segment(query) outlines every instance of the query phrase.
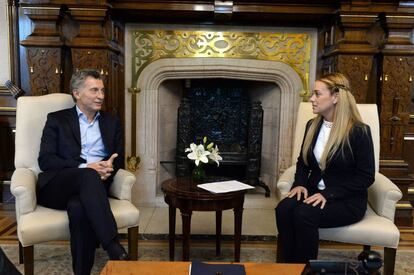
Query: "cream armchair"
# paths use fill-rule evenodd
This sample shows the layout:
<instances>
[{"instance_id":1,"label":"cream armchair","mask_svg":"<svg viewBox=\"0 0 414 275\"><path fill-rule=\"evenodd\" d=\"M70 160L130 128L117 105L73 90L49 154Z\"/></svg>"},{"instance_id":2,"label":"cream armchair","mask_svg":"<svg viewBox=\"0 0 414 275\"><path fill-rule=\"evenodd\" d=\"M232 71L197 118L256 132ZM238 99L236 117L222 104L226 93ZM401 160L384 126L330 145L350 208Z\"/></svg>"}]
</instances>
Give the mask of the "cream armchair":
<instances>
[{"instance_id":1,"label":"cream armchair","mask_svg":"<svg viewBox=\"0 0 414 275\"><path fill-rule=\"evenodd\" d=\"M20 97L17 102L15 152L15 165L16 169L12 176L11 183L11 191L15 198L15 202L20 263L24 262L25 274L33 274L34 270L33 259L33 245L50 241L69 240L70 236L69 229L69 223L66 211L56 210L37 205L36 196L36 188L37 176L40 171L37 160L39 152L41 137L48 113L54 111L75 106L72 97L67 94L52 94L43 96ZM128 248L131 258L136 260L138 256L138 233L139 211L131 202L131 188L135 181L135 176L127 171L120 169L115 176L110 191L110 205L116 220L118 229L128 229Z\"/></svg>"},{"instance_id":2,"label":"cream armchair","mask_svg":"<svg viewBox=\"0 0 414 275\"><path fill-rule=\"evenodd\" d=\"M394 218L396 203L402 198L402 194L398 187L383 175L379 173L379 148L380 150L379 122L376 104L358 104L358 108L365 123L370 126L374 145L375 161L375 181L368 191L368 208L364 218L360 221L352 225L340 227L323 229L319 229L319 239L347 243L360 244L364 246L364 250L368 250L372 246L377 246L384 247L384 275L394 274L396 251L399 242L400 232L393 222ZM278 180L277 186L279 199L286 197L293 183L296 168L295 163L299 155L307 121L313 117L312 108L311 103L300 103L298 112L293 146L292 159L292 166L285 171Z\"/></svg>"}]
</instances>

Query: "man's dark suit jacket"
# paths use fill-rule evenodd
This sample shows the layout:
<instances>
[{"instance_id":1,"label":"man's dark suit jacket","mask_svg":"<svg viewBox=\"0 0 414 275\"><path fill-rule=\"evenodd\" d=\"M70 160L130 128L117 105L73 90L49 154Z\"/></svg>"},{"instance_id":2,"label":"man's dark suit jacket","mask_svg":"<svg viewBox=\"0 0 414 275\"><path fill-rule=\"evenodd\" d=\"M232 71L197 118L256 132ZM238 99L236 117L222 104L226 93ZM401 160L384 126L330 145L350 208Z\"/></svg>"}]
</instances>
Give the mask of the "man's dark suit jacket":
<instances>
[{"instance_id":1,"label":"man's dark suit jacket","mask_svg":"<svg viewBox=\"0 0 414 275\"><path fill-rule=\"evenodd\" d=\"M78 115L75 107L54 112L48 114L41 141L40 150L38 159L39 167L43 172L39 174L37 188L41 188L53 179L60 170L67 168L73 168L77 167L82 163L87 161L80 157L81 151L81 145L80 128ZM118 153L118 157L115 159L113 164L114 170L111 177L106 180L111 181L118 169L122 167L123 163L123 142L121 125L118 118L114 117L107 113L100 111L99 125L103 142L108 154L107 159L114 153Z\"/></svg>"},{"instance_id":2,"label":"man's dark suit jacket","mask_svg":"<svg viewBox=\"0 0 414 275\"><path fill-rule=\"evenodd\" d=\"M312 145L310 149L311 151L308 155L308 165L305 164L302 158L302 150L297 162L295 178L292 188L296 186L304 186L313 193L321 193L328 201L343 200L353 209L363 215L365 213L367 205L367 188L375 181L375 164L373 144L369 126L364 124L357 124L353 126L350 133L349 140L352 151L345 144L344 155L340 150L335 153L333 157L328 163L326 169L322 172L313 153L313 151L322 123L320 123L318 130L313 139ZM317 185L322 177L326 188L320 191L317 189ZM310 120L306 128L306 132L308 131L310 124Z\"/></svg>"}]
</instances>

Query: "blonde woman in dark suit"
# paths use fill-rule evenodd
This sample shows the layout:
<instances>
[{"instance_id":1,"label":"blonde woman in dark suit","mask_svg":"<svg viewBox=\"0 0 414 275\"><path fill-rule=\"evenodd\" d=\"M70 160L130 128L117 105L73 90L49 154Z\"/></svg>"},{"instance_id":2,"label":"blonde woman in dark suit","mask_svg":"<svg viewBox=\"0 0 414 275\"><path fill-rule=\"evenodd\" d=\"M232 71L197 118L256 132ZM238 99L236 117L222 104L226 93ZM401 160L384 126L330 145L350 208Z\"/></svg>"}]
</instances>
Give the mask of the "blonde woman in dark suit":
<instances>
[{"instance_id":1,"label":"blonde woman in dark suit","mask_svg":"<svg viewBox=\"0 0 414 275\"><path fill-rule=\"evenodd\" d=\"M315 82L315 87L310 100L316 117L307 123L305 134L300 154L297 161L295 179L289 194L276 208L276 221L281 245L282 257L286 262L293 262L304 263L309 260L317 258L319 238L318 229L343 226L357 222L363 218L367 207L367 189L374 181L375 166L373 144L369 126L363 123L357 108L354 97L351 92L348 79L340 73L334 73L323 76Z\"/></svg>"}]
</instances>

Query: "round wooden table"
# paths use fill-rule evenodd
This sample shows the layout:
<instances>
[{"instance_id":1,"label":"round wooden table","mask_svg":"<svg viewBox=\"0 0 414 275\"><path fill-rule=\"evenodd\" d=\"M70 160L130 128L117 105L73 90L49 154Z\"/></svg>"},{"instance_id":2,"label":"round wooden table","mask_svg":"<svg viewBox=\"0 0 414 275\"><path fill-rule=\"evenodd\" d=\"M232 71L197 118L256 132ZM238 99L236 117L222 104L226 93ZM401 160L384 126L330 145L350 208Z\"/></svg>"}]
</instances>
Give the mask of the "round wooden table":
<instances>
[{"instance_id":1,"label":"round wooden table","mask_svg":"<svg viewBox=\"0 0 414 275\"><path fill-rule=\"evenodd\" d=\"M235 247L234 258L235 263L240 261L240 250L243 206L246 190L234 192L218 194L211 193L200 188L188 178L174 178L162 182L162 189L164 193L165 202L169 205L169 252L170 260L174 261L175 232L176 216L176 208L180 209L182 220L183 231L182 236L183 253L182 257L183 261L189 261L189 245L191 222L191 216L193 211L216 211L216 255L219 256L221 251L220 242L221 231L222 211L229 209L234 209L234 243Z\"/></svg>"}]
</instances>

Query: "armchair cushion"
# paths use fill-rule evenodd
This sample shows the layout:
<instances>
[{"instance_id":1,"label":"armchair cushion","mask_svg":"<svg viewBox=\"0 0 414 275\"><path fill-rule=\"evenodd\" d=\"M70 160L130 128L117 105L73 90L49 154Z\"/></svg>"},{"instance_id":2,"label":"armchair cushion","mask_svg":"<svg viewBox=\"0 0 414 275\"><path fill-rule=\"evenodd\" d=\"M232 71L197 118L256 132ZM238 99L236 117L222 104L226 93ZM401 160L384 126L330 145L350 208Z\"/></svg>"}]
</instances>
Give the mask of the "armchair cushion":
<instances>
[{"instance_id":1,"label":"armchair cushion","mask_svg":"<svg viewBox=\"0 0 414 275\"><path fill-rule=\"evenodd\" d=\"M17 232L19 240L24 247L49 241L65 240L69 240L70 236L69 229L69 222L66 210L65 211L48 208L38 205L35 211L19 216L21 217L17 220L18 224Z\"/></svg>"},{"instance_id":2,"label":"armchair cushion","mask_svg":"<svg viewBox=\"0 0 414 275\"><path fill-rule=\"evenodd\" d=\"M35 211L25 215L21 215L18 221L18 228L17 232L20 241L24 247L49 241L70 240L69 223L67 213L65 210L56 210L38 205ZM128 201L124 200L112 199L110 198L109 200L112 211L116 220L118 229L121 229L134 226L139 224L139 210Z\"/></svg>"},{"instance_id":3,"label":"armchair cushion","mask_svg":"<svg viewBox=\"0 0 414 275\"><path fill-rule=\"evenodd\" d=\"M356 223L346 226L331 228L320 228L319 231L320 239L346 243L355 243L365 245L372 245L393 248L397 248L398 246L400 234L398 229L392 221L384 217L379 216L368 206L366 213L363 219ZM375 234L373 234L373 230L375 230Z\"/></svg>"}]
</instances>

